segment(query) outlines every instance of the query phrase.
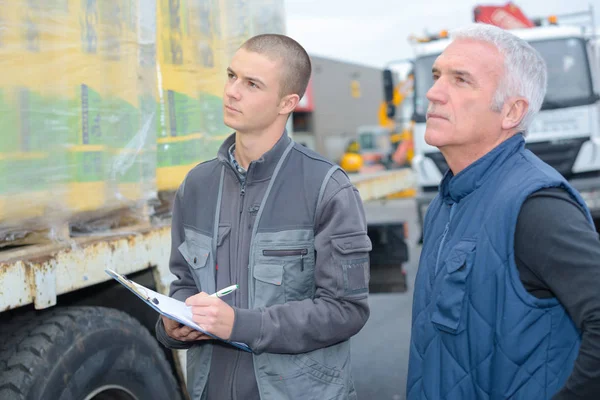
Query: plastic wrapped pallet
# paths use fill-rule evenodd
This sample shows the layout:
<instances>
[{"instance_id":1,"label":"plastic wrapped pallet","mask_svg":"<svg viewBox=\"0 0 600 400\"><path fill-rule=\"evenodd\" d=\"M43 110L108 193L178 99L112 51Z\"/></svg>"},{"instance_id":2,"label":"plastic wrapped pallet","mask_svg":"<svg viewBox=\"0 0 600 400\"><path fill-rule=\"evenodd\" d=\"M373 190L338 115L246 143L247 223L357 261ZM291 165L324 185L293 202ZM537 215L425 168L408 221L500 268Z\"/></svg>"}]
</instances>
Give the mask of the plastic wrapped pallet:
<instances>
[{"instance_id":1,"label":"plastic wrapped pallet","mask_svg":"<svg viewBox=\"0 0 600 400\"><path fill-rule=\"evenodd\" d=\"M254 34L265 32L283 33L283 0L191 0L186 2L169 0L122 0L100 1L61 0L0 0L0 204L0 246L5 231L18 227L24 230L67 225L76 220L86 222L85 216L123 207L135 206L155 197L158 190L176 190L188 170L198 163L215 156L218 146L230 131L222 122L222 96L229 60L240 44Z\"/></svg>"},{"instance_id":2,"label":"plastic wrapped pallet","mask_svg":"<svg viewBox=\"0 0 600 400\"><path fill-rule=\"evenodd\" d=\"M253 35L261 33L285 33L283 0L199 0L184 2L158 0L157 24L158 36L158 61L162 80L161 103L164 119L159 132L157 178L158 189L167 191L176 189L190 169L198 163L215 157L220 143L232 131L223 124L222 98L228 63L241 44Z\"/></svg>"},{"instance_id":3,"label":"plastic wrapped pallet","mask_svg":"<svg viewBox=\"0 0 600 400\"><path fill-rule=\"evenodd\" d=\"M39 3L26 0L0 0L0 126L3 130L0 146L0 241L17 227L22 230L63 227L73 221L86 221L86 215L101 216L104 212L124 207L133 209L155 195L156 98L157 79L155 67L146 65L146 78L137 78L142 75L141 50L140 9L153 9L156 0L113 0L109 1L49 0ZM146 48L156 46L155 13L151 11L144 19L151 32L144 31ZM140 104L149 97L154 99L154 111L142 112ZM146 84L155 89L145 89Z\"/></svg>"},{"instance_id":4,"label":"plastic wrapped pallet","mask_svg":"<svg viewBox=\"0 0 600 400\"><path fill-rule=\"evenodd\" d=\"M97 2L99 27L98 42L102 81L101 90L101 104L103 137L110 162L108 166L106 180L111 184L108 201L118 203L143 199L142 174L142 163L146 148L147 138L141 128L138 78L139 62L138 27L139 21L137 0L113 0Z\"/></svg>"},{"instance_id":5,"label":"plastic wrapped pallet","mask_svg":"<svg viewBox=\"0 0 600 400\"><path fill-rule=\"evenodd\" d=\"M202 136L200 122L200 108L194 83L200 79L198 66L193 57L193 38L190 28L190 2L185 2L166 0L157 0L157 29L158 33L157 50L162 85L160 93L161 110L164 116L157 140L157 184L159 190L175 190L189 169L199 161L197 154L202 145Z\"/></svg>"},{"instance_id":6,"label":"plastic wrapped pallet","mask_svg":"<svg viewBox=\"0 0 600 400\"><path fill-rule=\"evenodd\" d=\"M0 2L2 33L0 40L0 126L2 130L2 138L0 142L0 220L29 218L43 216L46 208L52 201L49 191L65 171L56 165L59 141L52 141L45 135L44 123L50 117L52 104L55 100L48 84L48 70L43 66L50 64L53 60L54 49L51 36L46 28L52 25L51 18L52 13L45 13L42 8L36 9L23 2L17 2L4 0ZM55 133L62 135L63 131Z\"/></svg>"},{"instance_id":7,"label":"plastic wrapped pallet","mask_svg":"<svg viewBox=\"0 0 600 400\"><path fill-rule=\"evenodd\" d=\"M138 0L138 39L137 66L138 70L137 89L140 113L139 131L137 137L143 144L143 151L140 158L141 166L141 181L144 198L153 198L157 196L156 172L157 160L157 136L161 118L161 112L159 104L159 84L157 64L157 5L156 0Z\"/></svg>"},{"instance_id":8,"label":"plastic wrapped pallet","mask_svg":"<svg viewBox=\"0 0 600 400\"><path fill-rule=\"evenodd\" d=\"M68 0L66 9L61 10L61 20L55 20L58 25L48 31L54 31L57 49L56 60L52 69L56 78L52 83L61 100L60 105L53 110L64 118L53 126L46 129L51 132L66 129L66 136L60 140L62 153L66 168L62 206L68 218L68 214L99 209L106 207L109 189L106 178L106 171L108 163L108 153L104 137L101 89L103 85L98 45L98 9L96 3Z\"/></svg>"}]
</instances>

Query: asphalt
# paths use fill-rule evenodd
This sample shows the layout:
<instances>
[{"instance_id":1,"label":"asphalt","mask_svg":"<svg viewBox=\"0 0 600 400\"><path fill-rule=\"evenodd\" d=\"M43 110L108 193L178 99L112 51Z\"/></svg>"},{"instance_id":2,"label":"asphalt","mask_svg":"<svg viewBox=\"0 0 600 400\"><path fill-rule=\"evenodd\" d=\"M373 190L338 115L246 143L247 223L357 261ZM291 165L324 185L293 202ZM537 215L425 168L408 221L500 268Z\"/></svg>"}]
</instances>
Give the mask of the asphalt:
<instances>
[{"instance_id":1,"label":"asphalt","mask_svg":"<svg viewBox=\"0 0 600 400\"><path fill-rule=\"evenodd\" d=\"M351 340L354 381L359 400L400 400L405 399L409 349L413 285L420 253L420 248L417 243L420 233L417 223L416 206L413 198L383 202L374 202L365 204L365 209L368 220L379 220L386 218L392 221L406 221L409 225L408 232L409 260L403 267L406 274L407 288L406 292L378 293L371 293L369 299L371 314L366 326ZM390 279L397 275L394 271L390 271Z\"/></svg>"}]
</instances>

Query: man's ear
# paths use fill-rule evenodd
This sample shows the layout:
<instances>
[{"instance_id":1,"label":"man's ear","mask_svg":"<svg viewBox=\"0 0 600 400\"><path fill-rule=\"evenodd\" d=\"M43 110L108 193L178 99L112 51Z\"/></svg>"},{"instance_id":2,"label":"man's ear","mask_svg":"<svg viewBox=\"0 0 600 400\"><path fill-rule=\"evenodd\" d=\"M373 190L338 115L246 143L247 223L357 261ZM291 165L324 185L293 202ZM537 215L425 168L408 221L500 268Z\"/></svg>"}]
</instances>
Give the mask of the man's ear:
<instances>
[{"instance_id":1,"label":"man's ear","mask_svg":"<svg viewBox=\"0 0 600 400\"><path fill-rule=\"evenodd\" d=\"M509 99L505 104L504 113L504 117L502 121L502 129L506 130L510 130L516 128L520 124L528 110L529 105L527 99L520 97Z\"/></svg>"},{"instance_id":2,"label":"man's ear","mask_svg":"<svg viewBox=\"0 0 600 400\"><path fill-rule=\"evenodd\" d=\"M280 102L280 109L279 114L290 114L295 108L298 104L300 100L299 96L296 94L290 94L283 97Z\"/></svg>"}]
</instances>

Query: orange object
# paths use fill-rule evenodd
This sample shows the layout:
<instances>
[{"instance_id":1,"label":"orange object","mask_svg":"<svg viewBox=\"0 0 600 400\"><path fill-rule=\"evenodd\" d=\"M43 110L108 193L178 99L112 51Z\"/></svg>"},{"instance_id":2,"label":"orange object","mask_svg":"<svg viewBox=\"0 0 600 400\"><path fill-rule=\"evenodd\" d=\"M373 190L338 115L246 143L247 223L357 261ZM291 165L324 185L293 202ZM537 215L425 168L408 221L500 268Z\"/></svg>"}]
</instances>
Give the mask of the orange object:
<instances>
[{"instance_id":1,"label":"orange object","mask_svg":"<svg viewBox=\"0 0 600 400\"><path fill-rule=\"evenodd\" d=\"M352 153L345 153L342 158L340 162L340 167L346 171L346 172L351 173L359 172L363 166L364 162L362 157L360 154Z\"/></svg>"},{"instance_id":2,"label":"orange object","mask_svg":"<svg viewBox=\"0 0 600 400\"><path fill-rule=\"evenodd\" d=\"M515 4L509 2L503 6L477 6L474 10L474 22L481 22L497 26L504 29L530 28L535 26L534 22L529 19Z\"/></svg>"}]
</instances>

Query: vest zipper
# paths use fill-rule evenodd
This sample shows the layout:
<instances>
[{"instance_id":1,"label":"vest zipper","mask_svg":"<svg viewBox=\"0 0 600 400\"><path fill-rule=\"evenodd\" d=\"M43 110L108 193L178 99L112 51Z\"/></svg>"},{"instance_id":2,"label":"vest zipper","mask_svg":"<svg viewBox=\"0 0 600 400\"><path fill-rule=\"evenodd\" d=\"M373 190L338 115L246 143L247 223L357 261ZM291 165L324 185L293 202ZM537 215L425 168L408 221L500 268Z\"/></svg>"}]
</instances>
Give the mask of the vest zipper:
<instances>
[{"instance_id":1,"label":"vest zipper","mask_svg":"<svg viewBox=\"0 0 600 400\"><path fill-rule=\"evenodd\" d=\"M303 248L301 249L291 249L269 250L263 250L262 252L264 256L284 257L287 256L305 256L309 253L307 248Z\"/></svg>"},{"instance_id":2,"label":"vest zipper","mask_svg":"<svg viewBox=\"0 0 600 400\"><path fill-rule=\"evenodd\" d=\"M455 209L456 203L453 203L451 207L449 219L447 223L443 232L441 242L438 251L435 269L435 276L437 276L439 268L439 265L441 253L449 230L449 226L453 216Z\"/></svg>"}]
</instances>

